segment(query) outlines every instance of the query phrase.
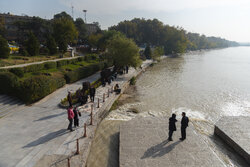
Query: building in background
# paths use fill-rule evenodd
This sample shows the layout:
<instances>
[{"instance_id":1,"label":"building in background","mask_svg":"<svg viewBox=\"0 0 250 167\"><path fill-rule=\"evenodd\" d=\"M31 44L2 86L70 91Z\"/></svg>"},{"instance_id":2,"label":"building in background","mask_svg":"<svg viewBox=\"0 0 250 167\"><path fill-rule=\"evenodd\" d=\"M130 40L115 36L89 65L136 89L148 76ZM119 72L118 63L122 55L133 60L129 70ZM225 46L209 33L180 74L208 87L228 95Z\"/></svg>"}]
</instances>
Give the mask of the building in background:
<instances>
[{"instance_id":1,"label":"building in background","mask_svg":"<svg viewBox=\"0 0 250 167\"><path fill-rule=\"evenodd\" d=\"M5 28L6 34L5 33L5 38L9 41L18 41L26 39L28 30L26 29L25 24L21 24L24 23L26 23L31 21L32 19L32 17L27 16L23 16L13 15L9 13L5 14L0 14L0 15L1 24L3 24Z\"/></svg>"},{"instance_id":2,"label":"building in background","mask_svg":"<svg viewBox=\"0 0 250 167\"><path fill-rule=\"evenodd\" d=\"M88 35L98 32L100 29L99 23L98 22L94 22L90 24L86 24L87 33Z\"/></svg>"}]
</instances>

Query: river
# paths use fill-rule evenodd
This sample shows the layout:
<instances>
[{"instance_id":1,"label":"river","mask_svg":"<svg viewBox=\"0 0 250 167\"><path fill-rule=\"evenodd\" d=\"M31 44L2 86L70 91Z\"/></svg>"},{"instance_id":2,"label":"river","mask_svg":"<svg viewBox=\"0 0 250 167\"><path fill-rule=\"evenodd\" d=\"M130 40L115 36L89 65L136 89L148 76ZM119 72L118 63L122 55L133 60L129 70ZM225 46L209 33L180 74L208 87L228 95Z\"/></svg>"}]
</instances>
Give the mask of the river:
<instances>
[{"instance_id":1,"label":"river","mask_svg":"<svg viewBox=\"0 0 250 167\"><path fill-rule=\"evenodd\" d=\"M105 150L107 154L106 162L107 166L117 166L117 162L110 162L110 158L117 154L118 142L111 138L118 135L119 127L119 123L133 118L138 115L144 116L163 117L167 118L173 113L177 113L177 119L181 120L181 114L184 110L194 125L196 131L200 133L209 146L213 149L220 159L224 162L226 166L247 166L247 164L230 148L217 137L213 135L214 124L223 116L250 116L250 47L233 47L231 48L203 51L190 52L176 58L167 58L150 68L139 77L137 79L136 85L132 91L128 91L127 99L126 103L110 113L97 130L96 140L102 141L102 144L94 141L88 162L89 166L93 166L93 157L103 157ZM134 108L140 113L127 112ZM95 164L104 163L95 159ZM110 151L111 145L114 150ZM106 129L105 134L103 129ZM101 148L102 150L97 153Z\"/></svg>"}]
</instances>

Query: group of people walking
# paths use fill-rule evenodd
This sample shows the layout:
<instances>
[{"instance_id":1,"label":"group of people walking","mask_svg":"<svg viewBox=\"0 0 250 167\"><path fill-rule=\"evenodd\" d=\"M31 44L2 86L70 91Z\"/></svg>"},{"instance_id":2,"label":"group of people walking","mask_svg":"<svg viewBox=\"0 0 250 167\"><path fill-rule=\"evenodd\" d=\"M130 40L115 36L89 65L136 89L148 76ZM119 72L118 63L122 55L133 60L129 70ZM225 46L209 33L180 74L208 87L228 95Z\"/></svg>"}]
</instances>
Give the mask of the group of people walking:
<instances>
[{"instance_id":1,"label":"group of people walking","mask_svg":"<svg viewBox=\"0 0 250 167\"><path fill-rule=\"evenodd\" d=\"M188 126L189 121L188 117L187 117L185 112L182 112L181 128L181 136L180 140L182 141L186 139L186 129ZM176 125L175 123L177 122L176 118L176 114L172 114L172 117L169 118L169 135L168 139L169 141L173 141L172 136L174 131L176 131Z\"/></svg>"}]
</instances>

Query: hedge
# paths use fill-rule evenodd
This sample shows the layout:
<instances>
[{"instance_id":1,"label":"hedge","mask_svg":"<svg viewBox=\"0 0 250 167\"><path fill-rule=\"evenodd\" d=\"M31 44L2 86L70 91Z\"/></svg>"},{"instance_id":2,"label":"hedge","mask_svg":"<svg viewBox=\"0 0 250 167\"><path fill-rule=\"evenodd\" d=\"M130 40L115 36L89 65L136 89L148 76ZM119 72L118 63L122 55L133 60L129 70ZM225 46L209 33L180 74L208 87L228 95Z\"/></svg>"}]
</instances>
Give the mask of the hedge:
<instances>
[{"instance_id":1,"label":"hedge","mask_svg":"<svg viewBox=\"0 0 250 167\"><path fill-rule=\"evenodd\" d=\"M42 76L34 76L24 80L20 82L20 86L19 89L20 93L19 94L19 98L23 100L23 101L27 103L31 103L39 100L53 92L57 89L65 85L66 83L64 79L62 78L58 78L46 76L40 75Z\"/></svg>"},{"instance_id":2,"label":"hedge","mask_svg":"<svg viewBox=\"0 0 250 167\"><path fill-rule=\"evenodd\" d=\"M94 64L88 66L82 67L70 72L66 73L64 77L67 83L72 83L77 81L83 78L87 77L104 68L104 63L102 62Z\"/></svg>"},{"instance_id":3,"label":"hedge","mask_svg":"<svg viewBox=\"0 0 250 167\"><path fill-rule=\"evenodd\" d=\"M40 64L36 64L23 67L24 71L24 73L35 72L39 71L44 70L44 63Z\"/></svg>"},{"instance_id":4,"label":"hedge","mask_svg":"<svg viewBox=\"0 0 250 167\"><path fill-rule=\"evenodd\" d=\"M22 68L13 68L9 70L9 71L19 77L23 77L24 75L24 69Z\"/></svg>"},{"instance_id":5,"label":"hedge","mask_svg":"<svg viewBox=\"0 0 250 167\"><path fill-rule=\"evenodd\" d=\"M8 72L0 72L0 93L4 93L8 94L13 95L17 93L16 90L16 89L19 85L18 79L17 76L12 73Z\"/></svg>"},{"instance_id":6,"label":"hedge","mask_svg":"<svg viewBox=\"0 0 250 167\"><path fill-rule=\"evenodd\" d=\"M48 62L44 63L44 68L47 69L52 69L57 68L57 63L55 62Z\"/></svg>"}]
</instances>

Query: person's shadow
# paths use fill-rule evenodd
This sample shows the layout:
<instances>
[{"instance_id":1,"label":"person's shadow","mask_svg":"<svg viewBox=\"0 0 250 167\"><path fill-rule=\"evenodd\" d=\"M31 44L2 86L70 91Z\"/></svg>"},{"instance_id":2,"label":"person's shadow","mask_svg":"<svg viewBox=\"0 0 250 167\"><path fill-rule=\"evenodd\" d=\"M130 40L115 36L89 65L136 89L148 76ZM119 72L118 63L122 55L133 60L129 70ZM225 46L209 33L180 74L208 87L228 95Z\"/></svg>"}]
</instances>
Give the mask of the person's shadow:
<instances>
[{"instance_id":1,"label":"person's shadow","mask_svg":"<svg viewBox=\"0 0 250 167\"><path fill-rule=\"evenodd\" d=\"M166 140L161 143L154 146L153 146L147 150L141 158L142 159L148 158L151 157L156 158L154 157L159 157L163 156L173 150L177 144L178 144L182 141L177 141L165 147L166 144L170 142L167 140Z\"/></svg>"}]
</instances>

